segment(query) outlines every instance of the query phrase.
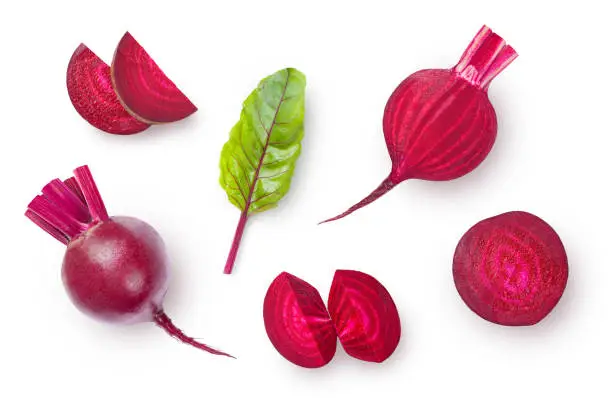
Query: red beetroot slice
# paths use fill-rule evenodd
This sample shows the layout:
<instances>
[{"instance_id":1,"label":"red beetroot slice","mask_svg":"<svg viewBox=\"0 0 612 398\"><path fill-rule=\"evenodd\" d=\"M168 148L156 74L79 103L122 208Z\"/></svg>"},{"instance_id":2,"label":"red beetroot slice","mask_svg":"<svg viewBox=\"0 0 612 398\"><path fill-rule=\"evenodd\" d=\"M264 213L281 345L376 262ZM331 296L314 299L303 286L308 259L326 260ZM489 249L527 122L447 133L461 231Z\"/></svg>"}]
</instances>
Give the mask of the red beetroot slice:
<instances>
[{"instance_id":1,"label":"red beetroot slice","mask_svg":"<svg viewBox=\"0 0 612 398\"><path fill-rule=\"evenodd\" d=\"M113 134L125 135L138 133L146 129L150 126L138 120L128 113L120 102L112 86L109 66L87 47L82 44L77 47L70 60L67 71L67 88L70 99L77 112L89 123L100 130Z\"/></svg>"},{"instance_id":2,"label":"red beetroot slice","mask_svg":"<svg viewBox=\"0 0 612 398\"><path fill-rule=\"evenodd\" d=\"M319 292L310 284L288 273L284 272L277 276L270 286L265 297L263 314L266 331L272 343L279 353L292 363L307 368L316 368L321 367L330 362L336 352L336 333Z\"/></svg>"},{"instance_id":3,"label":"red beetroot slice","mask_svg":"<svg viewBox=\"0 0 612 398\"><path fill-rule=\"evenodd\" d=\"M361 360L380 363L387 359L395 350L401 337L401 325L398 312L392 297L383 285L370 275L358 271L344 270L337 270L334 276L328 300L328 309L340 340L346 352L350 355Z\"/></svg>"},{"instance_id":4,"label":"red beetroot slice","mask_svg":"<svg viewBox=\"0 0 612 398\"><path fill-rule=\"evenodd\" d=\"M127 31L117 46L111 68L112 82L115 90L125 108L137 118L145 123L167 123L180 120L194 113L198 109L177 87L163 72L133 36Z\"/></svg>"},{"instance_id":5,"label":"red beetroot slice","mask_svg":"<svg viewBox=\"0 0 612 398\"><path fill-rule=\"evenodd\" d=\"M510 326L523 326L535 324L544 318L556 305L564 292L568 277L568 265L566 253L559 236L545 221L530 213L519 211L514 211L492 217L479 222L466 232L461 239L454 254L453 269L454 282L461 297L471 310L486 320L498 324Z\"/></svg>"}]
</instances>

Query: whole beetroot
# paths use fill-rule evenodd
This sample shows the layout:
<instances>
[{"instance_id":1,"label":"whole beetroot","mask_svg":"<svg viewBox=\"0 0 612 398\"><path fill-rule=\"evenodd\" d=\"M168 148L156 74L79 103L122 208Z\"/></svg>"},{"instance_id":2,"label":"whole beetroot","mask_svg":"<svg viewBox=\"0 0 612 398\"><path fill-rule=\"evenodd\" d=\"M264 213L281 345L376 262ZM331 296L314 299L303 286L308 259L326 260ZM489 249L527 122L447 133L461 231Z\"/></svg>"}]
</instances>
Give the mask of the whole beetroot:
<instances>
[{"instance_id":1,"label":"whole beetroot","mask_svg":"<svg viewBox=\"0 0 612 398\"><path fill-rule=\"evenodd\" d=\"M159 234L147 223L132 217L109 217L103 202L88 167L84 166L75 169L75 177L62 182L58 179L53 180L42 189L42 194L35 197L28 206L26 216L48 233L67 246L62 269L62 278L68 294L75 306L83 312L101 321L123 323L152 322L180 341L216 355L229 355L205 345L186 335L174 325L163 309L162 303L168 284L169 267L164 244Z\"/></svg>"}]
</instances>

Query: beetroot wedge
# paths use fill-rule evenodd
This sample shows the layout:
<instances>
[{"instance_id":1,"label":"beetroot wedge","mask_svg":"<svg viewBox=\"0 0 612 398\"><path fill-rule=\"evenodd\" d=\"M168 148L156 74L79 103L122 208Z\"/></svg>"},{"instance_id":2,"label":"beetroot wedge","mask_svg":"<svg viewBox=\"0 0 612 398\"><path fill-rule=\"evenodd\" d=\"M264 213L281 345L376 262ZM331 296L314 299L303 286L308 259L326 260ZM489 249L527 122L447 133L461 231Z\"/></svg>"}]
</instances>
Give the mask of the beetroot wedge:
<instances>
[{"instance_id":1,"label":"beetroot wedge","mask_svg":"<svg viewBox=\"0 0 612 398\"><path fill-rule=\"evenodd\" d=\"M124 107L136 118L146 123L168 123L183 119L195 112L197 108L162 71L139 43L134 39L130 33L126 32L116 49L111 69L112 82L115 90Z\"/></svg>"},{"instance_id":2,"label":"beetroot wedge","mask_svg":"<svg viewBox=\"0 0 612 398\"><path fill-rule=\"evenodd\" d=\"M336 270L328 298L328 309L335 326L339 338L346 352L355 358L371 362L383 362L393 353L399 342L401 334L401 326L398 312L392 297L383 285L370 275L358 271L342 270Z\"/></svg>"},{"instance_id":3,"label":"beetroot wedge","mask_svg":"<svg viewBox=\"0 0 612 398\"><path fill-rule=\"evenodd\" d=\"M335 354L337 341L336 333L319 292L312 286L306 282L288 273L284 272L277 276L270 286L264 300L263 316L267 334L277 351L288 360L296 365L308 368L317 368L329 363Z\"/></svg>"},{"instance_id":4,"label":"beetroot wedge","mask_svg":"<svg viewBox=\"0 0 612 398\"><path fill-rule=\"evenodd\" d=\"M73 54L68 65L66 82L70 99L77 112L88 122L95 127L108 133L123 135L134 134L147 129L149 125L138 120L129 114L121 104L112 86L111 79L110 67L86 46L81 43Z\"/></svg>"}]
</instances>

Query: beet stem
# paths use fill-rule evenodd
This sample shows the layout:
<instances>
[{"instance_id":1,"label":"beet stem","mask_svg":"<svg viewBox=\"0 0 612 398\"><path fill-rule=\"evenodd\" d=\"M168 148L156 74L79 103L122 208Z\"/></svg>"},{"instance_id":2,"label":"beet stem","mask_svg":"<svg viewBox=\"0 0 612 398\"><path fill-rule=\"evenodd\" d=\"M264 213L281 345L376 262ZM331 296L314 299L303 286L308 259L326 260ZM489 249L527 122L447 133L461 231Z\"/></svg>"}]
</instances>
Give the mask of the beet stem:
<instances>
[{"instance_id":1,"label":"beet stem","mask_svg":"<svg viewBox=\"0 0 612 398\"><path fill-rule=\"evenodd\" d=\"M109 220L109 217L102 199L89 168L85 165L74 170L74 174L77 182L83 194L93 222L98 222Z\"/></svg>"},{"instance_id":2,"label":"beet stem","mask_svg":"<svg viewBox=\"0 0 612 398\"><path fill-rule=\"evenodd\" d=\"M44 195L38 195L32 200L28 206L28 210L36 214L37 219L29 218L42 228L53 236L57 238L56 231L58 231L69 239L73 239L87 229L87 224L80 222L72 216L71 211L60 204L53 203ZM38 218L44 220L49 226L44 226L37 222ZM29 214L26 211L26 216Z\"/></svg>"},{"instance_id":3,"label":"beet stem","mask_svg":"<svg viewBox=\"0 0 612 398\"><path fill-rule=\"evenodd\" d=\"M319 225L325 223L333 221L340 219L369 204L376 200L392 189L397 184L392 181L390 175L369 195L358 203L348 209L348 210L341 214L332 218L330 218L320 222Z\"/></svg>"},{"instance_id":4,"label":"beet stem","mask_svg":"<svg viewBox=\"0 0 612 398\"><path fill-rule=\"evenodd\" d=\"M235 233L231 248L228 256L224 270L224 274L231 274L233 269L237 254L244 231L246 223L248 219L248 210L244 210L241 214Z\"/></svg>"},{"instance_id":5,"label":"beet stem","mask_svg":"<svg viewBox=\"0 0 612 398\"><path fill-rule=\"evenodd\" d=\"M64 180L64 184L79 198L82 204L86 206L87 205L84 197L83 194L74 177L69 177L68 179Z\"/></svg>"},{"instance_id":6,"label":"beet stem","mask_svg":"<svg viewBox=\"0 0 612 398\"><path fill-rule=\"evenodd\" d=\"M70 239L60 230L51 224L46 221L31 210L28 209L25 213L25 216L49 234L62 243L66 245L69 243Z\"/></svg>"},{"instance_id":7,"label":"beet stem","mask_svg":"<svg viewBox=\"0 0 612 398\"><path fill-rule=\"evenodd\" d=\"M503 38L496 34L487 26L483 26L474 38L463 54L460 60L454 68L454 69L461 77L477 87L486 90L492 79L496 76L512 62L518 55L512 47L506 44Z\"/></svg>"},{"instance_id":8,"label":"beet stem","mask_svg":"<svg viewBox=\"0 0 612 398\"><path fill-rule=\"evenodd\" d=\"M193 338L186 336L179 328L174 325L172 321L161 308L154 313L154 323L165 331L171 336L186 344L190 345L199 349L215 355L227 356L236 359L233 356L210 347L197 341Z\"/></svg>"}]
</instances>

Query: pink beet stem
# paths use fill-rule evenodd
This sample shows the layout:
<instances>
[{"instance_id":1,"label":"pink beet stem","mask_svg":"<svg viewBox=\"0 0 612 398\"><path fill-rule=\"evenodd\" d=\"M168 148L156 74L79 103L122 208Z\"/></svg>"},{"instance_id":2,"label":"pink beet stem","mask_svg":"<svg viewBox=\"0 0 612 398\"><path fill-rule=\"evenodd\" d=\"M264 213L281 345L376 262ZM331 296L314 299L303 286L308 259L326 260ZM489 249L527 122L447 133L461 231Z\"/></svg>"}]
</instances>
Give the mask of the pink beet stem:
<instances>
[{"instance_id":1,"label":"pink beet stem","mask_svg":"<svg viewBox=\"0 0 612 398\"><path fill-rule=\"evenodd\" d=\"M348 209L348 210L341 214L332 218L323 221L318 224L322 224L340 219L369 204L376 200L392 189L396 184L392 181L390 177L387 177L372 193L358 203Z\"/></svg>"},{"instance_id":2,"label":"pink beet stem","mask_svg":"<svg viewBox=\"0 0 612 398\"><path fill-rule=\"evenodd\" d=\"M83 194L93 221L96 222L105 221L109 219L106 209L101 196L98 190L92 175L87 165L74 169L74 174L77 182Z\"/></svg>"},{"instance_id":3,"label":"pink beet stem","mask_svg":"<svg viewBox=\"0 0 612 398\"><path fill-rule=\"evenodd\" d=\"M483 26L474 38L463 54L460 60L454 69L462 78L482 89L486 90L493 78L509 65L518 55L512 47L506 44L503 38L493 32L487 26Z\"/></svg>"},{"instance_id":4,"label":"pink beet stem","mask_svg":"<svg viewBox=\"0 0 612 398\"><path fill-rule=\"evenodd\" d=\"M86 202L82 192L75 178L73 177L69 177L68 179L64 180L64 184L79 198L82 203L86 206Z\"/></svg>"},{"instance_id":5,"label":"pink beet stem","mask_svg":"<svg viewBox=\"0 0 612 398\"><path fill-rule=\"evenodd\" d=\"M70 239L60 230L49 223L32 211L28 209L25 213L25 216L28 218L42 229L48 233L56 239L62 243L66 245L68 244Z\"/></svg>"},{"instance_id":6,"label":"pink beet stem","mask_svg":"<svg viewBox=\"0 0 612 398\"><path fill-rule=\"evenodd\" d=\"M92 176L87 166L83 166L75 170L76 178L70 178L63 182L58 179L54 179L42 188L42 195L38 195L31 201L25 214L33 222L59 241L66 244L89 228L92 223L103 221L109 218Z\"/></svg>"},{"instance_id":7,"label":"pink beet stem","mask_svg":"<svg viewBox=\"0 0 612 398\"><path fill-rule=\"evenodd\" d=\"M237 254L244 231L246 223L248 219L248 210L244 210L241 214L239 221L228 257L224 270L224 274L231 274L233 269Z\"/></svg>"},{"instance_id":8,"label":"pink beet stem","mask_svg":"<svg viewBox=\"0 0 612 398\"><path fill-rule=\"evenodd\" d=\"M62 208L63 211L69 214L74 218L79 221L86 224L91 221L89 212L86 206L74 192L61 181L58 178L48 183L42 190L43 195L51 202Z\"/></svg>"},{"instance_id":9,"label":"pink beet stem","mask_svg":"<svg viewBox=\"0 0 612 398\"><path fill-rule=\"evenodd\" d=\"M232 355L219 351L204 344L200 343L193 338L187 336L178 328L174 325L172 321L162 309L158 309L154 314L154 323L158 326L165 330L168 334L182 342L212 354L226 356L236 359Z\"/></svg>"},{"instance_id":10,"label":"pink beet stem","mask_svg":"<svg viewBox=\"0 0 612 398\"><path fill-rule=\"evenodd\" d=\"M60 232L69 239L73 239L74 238L87 229L87 224L79 222L71 214L70 209L66 210L62 205L51 202L45 195L38 195L32 200L28 206L28 210L34 213L56 230ZM49 232L49 228L43 228L53 236L57 238L56 234Z\"/></svg>"}]
</instances>

